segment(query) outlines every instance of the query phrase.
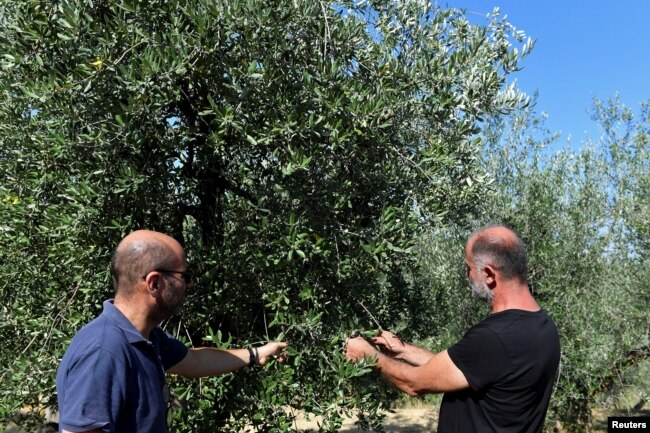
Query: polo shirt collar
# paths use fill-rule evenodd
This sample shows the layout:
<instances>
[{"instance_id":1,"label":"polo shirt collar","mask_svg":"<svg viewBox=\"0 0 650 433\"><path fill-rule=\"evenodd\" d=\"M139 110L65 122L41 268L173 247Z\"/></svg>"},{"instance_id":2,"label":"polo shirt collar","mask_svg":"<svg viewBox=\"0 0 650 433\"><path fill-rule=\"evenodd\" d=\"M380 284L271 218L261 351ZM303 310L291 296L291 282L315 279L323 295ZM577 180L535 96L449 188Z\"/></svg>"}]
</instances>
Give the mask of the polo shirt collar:
<instances>
[{"instance_id":1,"label":"polo shirt collar","mask_svg":"<svg viewBox=\"0 0 650 433\"><path fill-rule=\"evenodd\" d=\"M148 341L123 314L118 308L114 306L113 299L110 299L103 302L104 310L102 314L124 332L125 337L130 344L141 342L148 342Z\"/></svg>"}]
</instances>

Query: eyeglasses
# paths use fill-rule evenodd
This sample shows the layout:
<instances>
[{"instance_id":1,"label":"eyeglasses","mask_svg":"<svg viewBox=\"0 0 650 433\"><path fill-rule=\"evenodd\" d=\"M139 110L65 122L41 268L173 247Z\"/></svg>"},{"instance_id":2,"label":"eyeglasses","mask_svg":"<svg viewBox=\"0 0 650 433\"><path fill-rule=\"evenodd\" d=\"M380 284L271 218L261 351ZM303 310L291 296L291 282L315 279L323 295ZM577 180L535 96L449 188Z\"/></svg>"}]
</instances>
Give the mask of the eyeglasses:
<instances>
[{"instance_id":1,"label":"eyeglasses","mask_svg":"<svg viewBox=\"0 0 650 433\"><path fill-rule=\"evenodd\" d=\"M154 271L164 273L180 274L187 286L193 282L193 274L189 271L176 271L164 269L155 269Z\"/></svg>"}]
</instances>

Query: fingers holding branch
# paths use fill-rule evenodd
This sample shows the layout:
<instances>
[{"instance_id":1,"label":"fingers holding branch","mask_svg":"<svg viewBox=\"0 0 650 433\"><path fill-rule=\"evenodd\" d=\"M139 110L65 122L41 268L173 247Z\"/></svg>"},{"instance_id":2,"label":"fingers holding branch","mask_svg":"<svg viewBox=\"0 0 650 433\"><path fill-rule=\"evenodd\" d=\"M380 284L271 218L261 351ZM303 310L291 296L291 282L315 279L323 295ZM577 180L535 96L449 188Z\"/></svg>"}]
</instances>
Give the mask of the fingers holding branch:
<instances>
[{"instance_id":1,"label":"fingers holding branch","mask_svg":"<svg viewBox=\"0 0 650 433\"><path fill-rule=\"evenodd\" d=\"M285 362L287 358L286 348L289 343L283 342L270 342L256 349L258 353L258 364L262 366L268 363L272 359L277 359L281 363Z\"/></svg>"},{"instance_id":2,"label":"fingers holding branch","mask_svg":"<svg viewBox=\"0 0 650 433\"><path fill-rule=\"evenodd\" d=\"M375 337L371 338L372 343L379 347L380 350L385 353L393 356L398 355L405 350L405 344L394 334L388 331L382 331L381 334Z\"/></svg>"}]
</instances>

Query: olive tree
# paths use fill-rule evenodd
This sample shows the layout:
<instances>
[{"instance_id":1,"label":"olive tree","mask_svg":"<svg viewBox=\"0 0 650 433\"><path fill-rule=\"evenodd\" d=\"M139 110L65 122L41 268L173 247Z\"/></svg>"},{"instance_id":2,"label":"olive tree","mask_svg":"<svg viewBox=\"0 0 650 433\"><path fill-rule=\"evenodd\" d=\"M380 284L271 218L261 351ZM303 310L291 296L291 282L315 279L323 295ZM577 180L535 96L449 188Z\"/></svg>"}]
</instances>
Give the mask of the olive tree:
<instances>
[{"instance_id":1,"label":"olive tree","mask_svg":"<svg viewBox=\"0 0 650 433\"><path fill-rule=\"evenodd\" d=\"M586 139L580 149L550 150L560 137L545 127L544 118L531 107L498 119L482 133L485 145L483 163L492 180L491 191L482 201L481 217L457 226L437 228L421 239L420 246L422 265L413 280L432 311L444 311L429 318L429 344L434 348L442 348L457 341L465 330L488 312L485 307L471 301L460 267L449 264L448 257L463 258L463 243L472 230L483 224L504 223L516 229L528 246L530 287L539 304L548 311L558 326L562 348L561 365L549 413L549 431L558 422L569 430L584 431L592 422L592 410L612 388L623 380L626 371L650 355L648 344L650 293L648 266L649 193L650 153L648 105L643 103L637 115L616 97L606 101L595 99L592 108L593 119L602 130L598 140Z\"/></svg>"},{"instance_id":2,"label":"olive tree","mask_svg":"<svg viewBox=\"0 0 650 433\"><path fill-rule=\"evenodd\" d=\"M373 387L357 387L367 369L346 363L340 349L351 330L419 321L403 306L415 303L401 268L413 258L414 238L428 226L443 226L473 211L484 186L475 137L480 121L526 103L526 98L505 80L533 45L495 13L483 26L470 24L462 11L441 9L424 1L171 0L156 2L136 0L0 1L0 93L0 183L1 307L0 419L22 406L56 406L53 375L73 333L100 311L102 300L112 295L107 269L112 248L129 231L146 227L171 234L183 243L199 280L182 316L163 325L189 345L237 346L284 338L291 344L289 364L198 381L175 380L174 392L182 407L173 420L179 431L212 431L215 425L237 432L245 425L278 431L292 430L293 409L323 417L322 430L336 430L344 413L357 412L362 422L377 422L382 399Z\"/></svg>"},{"instance_id":3,"label":"olive tree","mask_svg":"<svg viewBox=\"0 0 650 433\"><path fill-rule=\"evenodd\" d=\"M594 100L593 117L602 130L599 140L587 140L579 151L567 150L548 155L529 135L525 151L508 155L517 161L503 180L504 187L511 192L511 199L502 203L502 218L520 229L531 250L530 280L534 291L543 306L551 312L560 330L562 346L562 358L557 387L552 404L553 418L579 430L591 423L591 411L599 396L617 382L627 367L648 356L648 312L650 289L647 277L647 254L643 231L647 229L647 178L650 166L647 106L643 106L637 118L616 99L606 101ZM505 153L496 153L503 159ZM646 216L641 211L646 206Z\"/></svg>"}]
</instances>

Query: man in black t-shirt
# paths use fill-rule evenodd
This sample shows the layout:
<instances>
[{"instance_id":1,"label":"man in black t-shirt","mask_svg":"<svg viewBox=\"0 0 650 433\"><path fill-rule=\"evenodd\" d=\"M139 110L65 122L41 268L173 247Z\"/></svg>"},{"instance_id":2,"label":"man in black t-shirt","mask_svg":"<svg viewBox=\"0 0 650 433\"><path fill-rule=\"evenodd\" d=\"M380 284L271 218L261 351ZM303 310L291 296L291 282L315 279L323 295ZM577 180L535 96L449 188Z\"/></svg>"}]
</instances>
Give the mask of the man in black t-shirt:
<instances>
[{"instance_id":1,"label":"man in black t-shirt","mask_svg":"<svg viewBox=\"0 0 650 433\"><path fill-rule=\"evenodd\" d=\"M369 341L361 337L348 340L346 356L355 362L363 358L377 356L377 371L397 388L413 396L429 393L444 393L439 416L438 432L477 433L489 432L538 433L542 430L560 358L560 346L558 332L552 320L533 298L528 287L526 251L523 242L512 230L502 226L491 226L479 230L470 236L466 249L467 274L474 295L488 301L491 315L470 329L458 343L437 354L401 341L394 334L385 331Z\"/></svg>"}]
</instances>

